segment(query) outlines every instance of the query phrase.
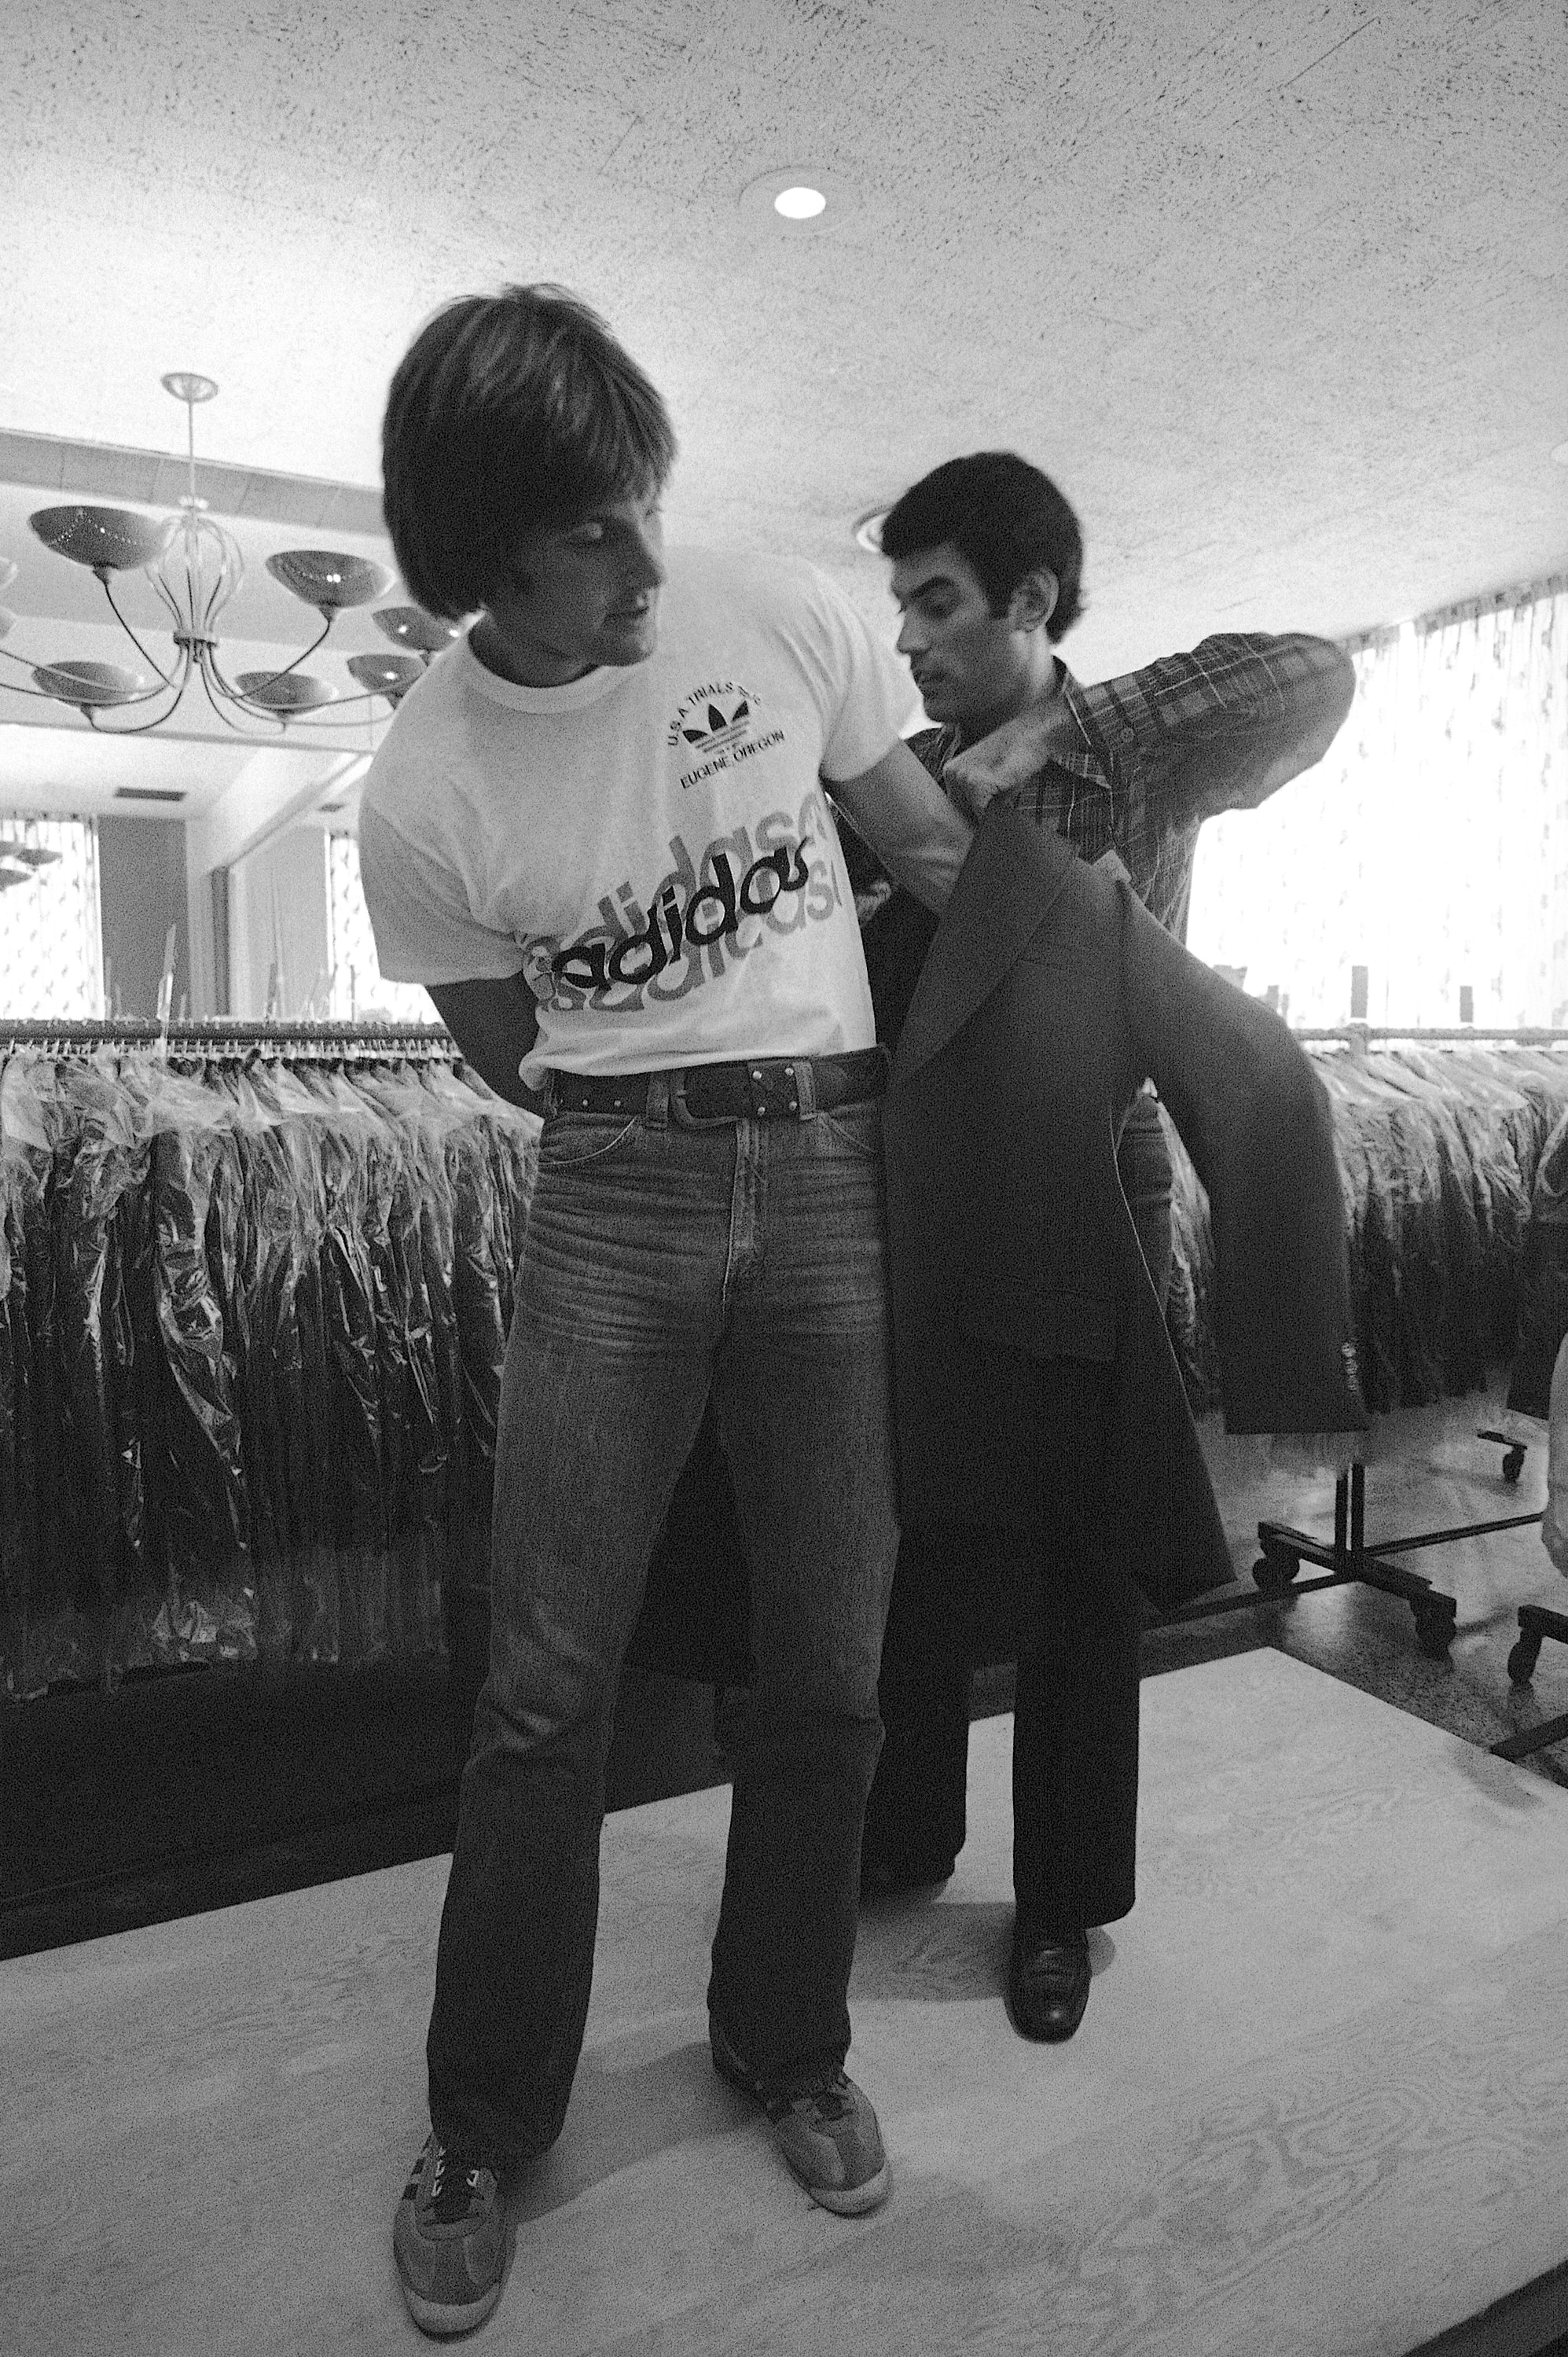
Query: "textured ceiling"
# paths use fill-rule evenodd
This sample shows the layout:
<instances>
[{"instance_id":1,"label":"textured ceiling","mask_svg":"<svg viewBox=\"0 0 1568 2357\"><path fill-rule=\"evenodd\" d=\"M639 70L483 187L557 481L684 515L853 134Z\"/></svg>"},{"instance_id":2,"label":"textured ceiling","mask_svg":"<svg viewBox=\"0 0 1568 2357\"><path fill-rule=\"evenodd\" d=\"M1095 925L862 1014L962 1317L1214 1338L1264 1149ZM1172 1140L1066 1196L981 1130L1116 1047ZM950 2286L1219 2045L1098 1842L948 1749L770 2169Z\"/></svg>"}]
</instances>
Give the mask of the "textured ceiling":
<instances>
[{"instance_id":1,"label":"textured ceiling","mask_svg":"<svg viewBox=\"0 0 1568 2357\"><path fill-rule=\"evenodd\" d=\"M1552 0L207 0L8 1L0 60L0 461L6 432L175 450L185 419L157 382L172 367L204 370L223 387L198 421L201 451L237 467L373 485L384 383L414 327L441 297L512 278L558 278L597 303L668 393L682 447L670 506L672 536L809 553L886 622L882 567L852 544L853 520L955 451L1010 445L1056 474L1085 519L1090 611L1066 651L1090 675L1226 627L1305 625L1341 633L1536 577L1568 564L1568 470L1548 456L1568 435L1568 11ZM790 228L746 193L760 177L797 166L833 199L818 225ZM0 554L29 561L10 602L43 610L38 551L16 541L7 502Z\"/></svg>"}]
</instances>

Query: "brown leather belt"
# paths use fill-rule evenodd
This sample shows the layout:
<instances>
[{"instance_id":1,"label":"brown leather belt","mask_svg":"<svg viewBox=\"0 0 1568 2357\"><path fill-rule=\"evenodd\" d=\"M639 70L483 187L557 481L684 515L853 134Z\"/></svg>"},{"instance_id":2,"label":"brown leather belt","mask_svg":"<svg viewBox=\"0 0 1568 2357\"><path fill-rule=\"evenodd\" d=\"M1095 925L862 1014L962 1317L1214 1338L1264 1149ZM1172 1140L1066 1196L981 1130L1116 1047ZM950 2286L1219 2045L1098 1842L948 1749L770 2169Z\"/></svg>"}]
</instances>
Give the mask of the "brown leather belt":
<instances>
[{"instance_id":1,"label":"brown leather belt","mask_svg":"<svg viewBox=\"0 0 1568 2357\"><path fill-rule=\"evenodd\" d=\"M704 1128L739 1120L799 1119L880 1095L886 1089L889 1060L886 1049L880 1048L818 1058L768 1059L696 1065L667 1071L585 1076L553 1070L549 1076L549 1110L638 1115L647 1110L652 1082L665 1082L671 1116L681 1126Z\"/></svg>"}]
</instances>

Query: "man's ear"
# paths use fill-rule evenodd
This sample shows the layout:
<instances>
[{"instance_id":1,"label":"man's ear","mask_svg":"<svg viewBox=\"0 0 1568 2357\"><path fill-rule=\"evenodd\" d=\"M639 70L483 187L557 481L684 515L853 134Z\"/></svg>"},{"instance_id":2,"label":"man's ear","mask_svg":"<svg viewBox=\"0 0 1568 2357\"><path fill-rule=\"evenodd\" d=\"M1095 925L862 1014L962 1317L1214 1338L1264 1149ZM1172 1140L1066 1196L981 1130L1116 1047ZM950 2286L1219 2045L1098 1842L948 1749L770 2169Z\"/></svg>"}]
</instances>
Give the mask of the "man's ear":
<instances>
[{"instance_id":1,"label":"man's ear","mask_svg":"<svg viewBox=\"0 0 1568 2357\"><path fill-rule=\"evenodd\" d=\"M1032 630L1044 628L1054 611L1059 597L1059 584L1057 576L1047 568L1041 567L1027 573L1018 584L1010 601L1008 618L1010 625L1015 630Z\"/></svg>"}]
</instances>

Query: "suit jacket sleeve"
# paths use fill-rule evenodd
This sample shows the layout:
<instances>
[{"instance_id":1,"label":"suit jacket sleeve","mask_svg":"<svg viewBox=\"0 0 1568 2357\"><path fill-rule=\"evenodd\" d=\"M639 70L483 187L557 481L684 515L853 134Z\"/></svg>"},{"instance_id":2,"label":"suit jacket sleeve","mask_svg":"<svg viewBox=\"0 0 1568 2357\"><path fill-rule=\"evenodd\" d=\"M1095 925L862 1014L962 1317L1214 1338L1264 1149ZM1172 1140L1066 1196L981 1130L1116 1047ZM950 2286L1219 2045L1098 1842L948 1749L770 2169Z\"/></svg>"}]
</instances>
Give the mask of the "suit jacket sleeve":
<instances>
[{"instance_id":1,"label":"suit jacket sleeve","mask_svg":"<svg viewBox=\"0 0 1568 2357\"><path fill-rule=\"evenodd\" d=\"M1326 1433L1365 1429L1368 1420L1360 1392L1351 1316L1346 1212L1327 1094L1301 1047L1277 1015L1225 982L1169 937L1124 885L1121 888L1125 1005L1135 1045L1181 1135L1209 1201L1216 1255L1221 1405L1230 1432Z\"/></svg>"}]
</instances>

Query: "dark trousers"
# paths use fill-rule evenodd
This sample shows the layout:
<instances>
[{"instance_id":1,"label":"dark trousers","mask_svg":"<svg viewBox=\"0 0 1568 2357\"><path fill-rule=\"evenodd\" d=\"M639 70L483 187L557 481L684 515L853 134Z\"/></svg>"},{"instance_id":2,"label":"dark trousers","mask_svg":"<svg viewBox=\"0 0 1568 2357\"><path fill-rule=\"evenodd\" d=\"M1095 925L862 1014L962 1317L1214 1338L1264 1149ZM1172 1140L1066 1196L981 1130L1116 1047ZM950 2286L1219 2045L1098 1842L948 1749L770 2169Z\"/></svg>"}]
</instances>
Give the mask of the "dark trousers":
<instances>
[{"instance_id":1,"label":"dark trousers","mask_svg":"<svg viewBox=\"0 0 1568 2357\"><path fill-rule=\"evenodd\" d=\"M1055 1442L1042 1467L1048 1542L1033 1555L1013 1535L953 1525L904 1533L882 1654L878 1697L886 1739L866 1809L862 1867L915 1878L943 1872L964 1845L971 1662L1016 1658L1013 1777L1015 1897L1021 1916L1048 1930L1109 1923L1134 1905L1142 1600L1126 1566L1108 1555L1098 1509L1109 1370L1060 1360L1039 1366L1042 1424ZM1122 1127L1118 1168L1154 1284L1164 1303L1171 1262L1170 1159L1154 1099L1139 1097Z\"/></svg>"}]
</instances>

